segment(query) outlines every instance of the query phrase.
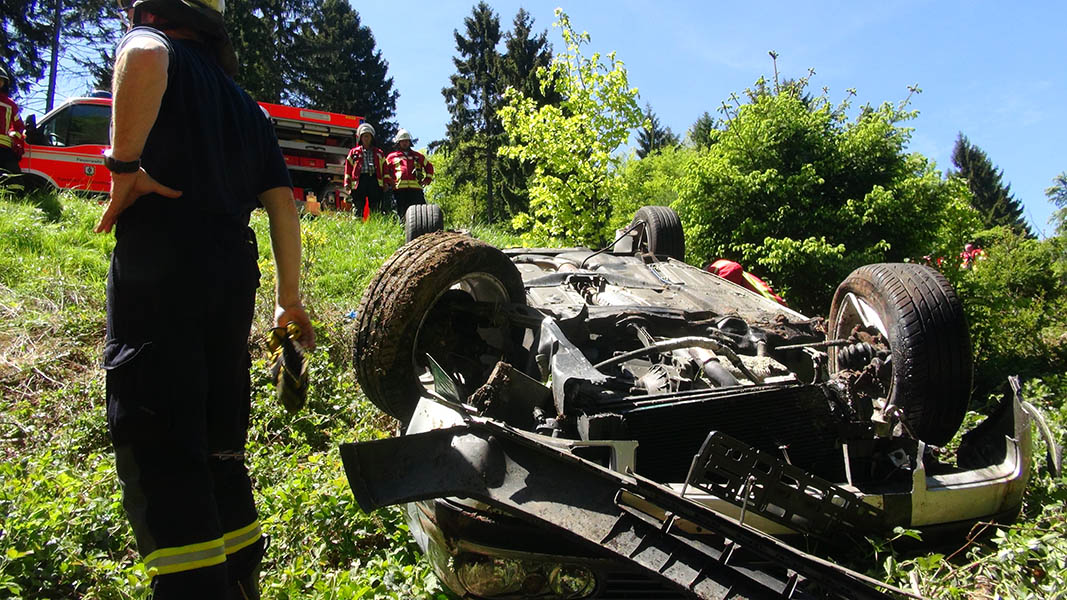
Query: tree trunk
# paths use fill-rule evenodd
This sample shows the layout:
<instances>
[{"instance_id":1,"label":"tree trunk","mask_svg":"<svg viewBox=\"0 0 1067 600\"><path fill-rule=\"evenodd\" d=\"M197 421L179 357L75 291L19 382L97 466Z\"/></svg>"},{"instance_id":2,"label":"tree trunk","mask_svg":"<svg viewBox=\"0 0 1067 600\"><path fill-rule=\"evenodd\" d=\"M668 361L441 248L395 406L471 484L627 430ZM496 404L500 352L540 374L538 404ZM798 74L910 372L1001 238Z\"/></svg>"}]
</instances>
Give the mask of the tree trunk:
<instances>
[{"instance_id":1,"label":"tree trunk","mask_svg":"<svg viewBox=\"0 0 1067 600\"><path fill-rule=\"evenodd\" d=\"M54 105L55 91L56 87L58 59L61 27L62 0L55 0L54 11L54 31L51 50L51 60L49 74L49 80L46 105L46 113L51 111Z\"/></svg>"}]
</instances>

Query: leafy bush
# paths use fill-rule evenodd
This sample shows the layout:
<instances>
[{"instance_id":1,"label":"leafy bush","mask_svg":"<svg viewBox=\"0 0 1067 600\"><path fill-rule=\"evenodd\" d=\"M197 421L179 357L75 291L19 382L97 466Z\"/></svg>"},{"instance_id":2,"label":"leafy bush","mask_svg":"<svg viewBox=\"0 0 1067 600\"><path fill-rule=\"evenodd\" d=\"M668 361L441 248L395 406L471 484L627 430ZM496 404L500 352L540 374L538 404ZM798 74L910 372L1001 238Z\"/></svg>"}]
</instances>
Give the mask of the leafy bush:
<instances>
[{"instance_id":1,"label":"leafy bush","mask_svg":"<svg viewBox=\"0 0 1067 600\"><path fill-rule=\"evenodd\" d=\"M904 153L911 131L898 124L914 116L902 106L863 107L854 121L847 119L848 102L833 106L825 96L814 98L804 95L805 80L770 94L761 79L749 103L736 106L717 142L700 153L679 183L679 197L675 204L687 231L688 252L695 263L723 257L739 261L772 283L796 308L821 313L835 286L854 268L870 262L895 261L928 253L950 221L966 217L964 189L959 182L945 182L924 156Z\"/></svg>"},{"instance_id":2,"label":"leafy bush","mask_svg":"<svg viewBox=\"0 0 1067 600\"><path fill-rule=\"evenodd\" d=\"M428 157L435 167L434 181L426 191L426 202L441 205L447 223L459 227L466 227L485 221L485 198L484 187L480 187L476 181L462 181L463 170L453 168L454 154L444 149L440 149Z\"/></svg>"},{"instance_id":3,"label":"leafy bush","mask_svg":"<svg viewBox=\"0 0 1067 600\"><path fill-rule=\"evenodd\" d=\"M960 270L954 265L943 270L953 282L963 302L970 328L975 358L975 397L979 398L1003 383L1008 375L1015 374L1030 377L1067 370L1067 287L1052 267L1058 260L1058 240L1041 241L1022 237L1003 227L978 233L986 254L984 259L976 261L972 269Z\"/></svg>"},{"instance_id":4,"label":"leafy bush","mask_svg":"<svg viewBox=\"0 0 1067 600\"><path fill-rule=\"evenodd\" d=\"M695 149L683 147L668 147L655 152L642 159L632 159L625 161L617 173L618 180L617 191L612 203L611 222L612 230L628 225L639 208L649 205L658 205L669 206L678 199L679 182L688 175L699 153Z\"/></svg>"}]
</instances>

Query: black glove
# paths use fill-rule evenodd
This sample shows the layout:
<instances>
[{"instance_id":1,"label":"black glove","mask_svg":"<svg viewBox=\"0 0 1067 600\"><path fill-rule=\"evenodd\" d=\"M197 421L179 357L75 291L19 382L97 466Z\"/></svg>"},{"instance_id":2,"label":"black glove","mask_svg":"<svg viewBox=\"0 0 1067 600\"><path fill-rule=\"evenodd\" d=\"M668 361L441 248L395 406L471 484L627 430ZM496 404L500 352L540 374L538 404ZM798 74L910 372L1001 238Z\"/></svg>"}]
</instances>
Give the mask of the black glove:
<instances>
[{"instance_id":1,"label":"black glove","mask_svg":"<svg viewBox=\"0 0 1067 600\"><path fill-rule=\"evenodd\" d=\"M308 386L307 359L303 349L297 340L302 332L296 323L290 322L285 328L277 327L271 330L268 345L272 352L273 365L271 372L277 395L282 404L291 414L301 409L306 403Z\"/></svg>"}]
</instances>

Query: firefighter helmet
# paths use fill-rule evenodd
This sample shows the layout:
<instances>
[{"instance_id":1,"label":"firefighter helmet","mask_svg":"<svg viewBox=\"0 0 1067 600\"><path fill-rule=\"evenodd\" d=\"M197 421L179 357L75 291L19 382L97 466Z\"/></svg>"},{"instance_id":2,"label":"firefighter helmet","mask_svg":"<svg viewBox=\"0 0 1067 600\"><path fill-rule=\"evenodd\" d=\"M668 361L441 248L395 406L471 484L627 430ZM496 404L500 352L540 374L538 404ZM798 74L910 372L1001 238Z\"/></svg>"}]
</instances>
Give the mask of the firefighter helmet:
<instances>
[{"instance_id":1,"label":"firefighter helmet","mask_svg":"<svg viewBox=\"0 0 1067 600\"><path fill-rule=\"evenodd\" d=\"M364 122L358 127L357 132L357 139L361 139L364 133L369 133L372 137L372 138L376 136L376 133L373 127L368 123Z\"/></svg>"},{"instance_id":2,"label":"firefighter helmet","mask_svg":"<svg viewBox=\"0 0 1067 600\"><path fill-rule=\"evenodd\" d=\"M398 143L401 141L406 140L410 142L412 138L409 132L405 129L399 129L394 139L394 143Z\"/></svg>"}]
</instances>

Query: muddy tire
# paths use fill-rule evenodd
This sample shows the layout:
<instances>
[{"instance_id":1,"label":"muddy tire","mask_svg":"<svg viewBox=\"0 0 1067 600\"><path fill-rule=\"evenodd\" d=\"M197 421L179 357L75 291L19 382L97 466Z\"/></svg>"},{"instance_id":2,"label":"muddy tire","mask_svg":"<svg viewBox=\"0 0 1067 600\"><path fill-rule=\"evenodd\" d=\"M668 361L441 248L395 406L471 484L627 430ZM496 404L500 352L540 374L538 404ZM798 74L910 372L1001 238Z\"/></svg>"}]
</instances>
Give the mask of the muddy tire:
<instances>
[{"instance_id":1,"label":"muddy tire","mask_svg":"<svg viewBox=\"0 0 1067 600\"><path fill-rule=\"evenodd\" d=\"M424 234L443 230L444 226L442 210L440 206L435 204L417 204L409 207L405 214L405 234L406 242L410 242L416 238Z\"/></svg>"},{"instance_id":2,"label":"muddy tire","mask_svg":"<svg viewBox=\"0 0 1067 600\"><path fill-rule=\"evenodd\" d=\"M421 236L402 247L381 267L368 286L357 312L354 360L358 382L369 400L384 412L406 423L418 402L421 386L419 379L427 370L425 356L427 352L444 365L465 361L476 366L466 370L468 389L480 385L478 377L488 375L498 358L504 357L504 350L490 347L480 339L464 338L462 332L475 337L483 323L471 324L470 319L458 324L450 320L454 315L441 307L450 302L524 302L525 292L518 270L500 250L468 236L453 232L432 232ZM512 338L510 331L501 337Z\"/></svg>"},{"instance_id":3,"label":"muddy tire","mask_svg":"<svg viewBox=\"0 0 1067 600\"><path fill-rule=\"evenodd\" d=\"M685 243L684 232L679 218L673 209L665 206L645 206L636 211L632 224L640 220L646 222L644 239L649 252L658 256L664 256L684 261L685 257Z\"/></svg>"},{"instance_id":4,"label":"muddy tire","mask_svg":"<svg viewBox=\"0 0 1067 600\"><path fill-rule=\"evenodd\" d=\"M836 290L829 313L828 334L831 339L845 339L856 325L878 328L888 342L892 357L892 376L889 393L891 403L903 410L903 420L914 435L927 443L940 445L949 441L962 423L969 401L973 372L970 338L961 302L953 289L941 273L926 266L905 263L867 265L852 272ZM831 370L838 370L836 349L830 351Z\"/></svg>"}]
</instances>

